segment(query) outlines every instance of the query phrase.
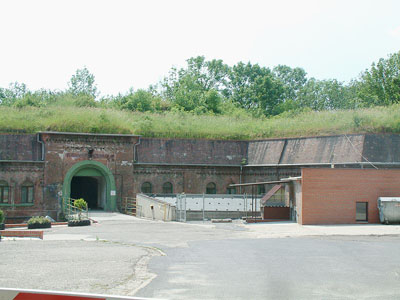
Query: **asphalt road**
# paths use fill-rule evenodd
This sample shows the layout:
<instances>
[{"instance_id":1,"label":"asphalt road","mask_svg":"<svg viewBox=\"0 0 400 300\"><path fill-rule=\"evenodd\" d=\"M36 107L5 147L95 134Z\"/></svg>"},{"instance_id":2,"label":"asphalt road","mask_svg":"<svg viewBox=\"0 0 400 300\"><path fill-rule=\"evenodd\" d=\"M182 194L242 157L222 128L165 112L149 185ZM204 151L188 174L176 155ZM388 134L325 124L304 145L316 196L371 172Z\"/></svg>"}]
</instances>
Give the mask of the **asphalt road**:
<instances>
[{"instance_id":1,"label":"asphalt road","mask_svg":"<svg viewBox=\"0 0 400 300\"><path fill-rule=\"evenodd\" d=\"M99 223L88 227L56 227L46 230L44 240L9 240L0 242L0 287L73 291L171 299L376 299L400 299L400 238L397 234L399 227L360 226L346 227L302 227L295 224L284 224L244 225L240 223L226 224L194 223L188 224L147 221L120 215L109 217L99 217ZM340 234L347 232L352 235L344 236L340 235L332 236L335 232ZM383 233L381 235L368 235L371 231Z\"/></svg>"},{"instance_id":2,"label":"asphalt road","mask_svg":"<svg viewBox=\"0 0 400 300\"><path fill-rule=\"evenodd\" d=\"M150 262L150 270L158 275L149 285L139 291L136 295L172 299L400 299L400 239L396 237L334 237L303 237L301 238L216 240L189 243L189 248L173 248L166 251L167 256L155 258Z\"/></svg>"}]
</instances>

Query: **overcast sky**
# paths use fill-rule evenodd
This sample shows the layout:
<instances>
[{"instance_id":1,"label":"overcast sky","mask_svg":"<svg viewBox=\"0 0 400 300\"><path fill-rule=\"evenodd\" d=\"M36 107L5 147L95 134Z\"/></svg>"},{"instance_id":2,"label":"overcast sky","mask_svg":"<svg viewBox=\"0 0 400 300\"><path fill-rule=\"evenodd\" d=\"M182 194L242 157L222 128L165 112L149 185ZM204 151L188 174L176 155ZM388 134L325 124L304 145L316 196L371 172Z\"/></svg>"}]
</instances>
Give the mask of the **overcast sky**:
<instances>
[{"instance_id":1,"label":"overcast sky","mask_svg":"<svg viewBox=\"0 0 400 300\"><path fill-rule=\"evenodd\" d=\"M39 1L0 0L0 87L7 87L10 82L25 82L30 89L66 89L68 81L78 68L86 67L95 75L98 86L103 95L127 91L130 87L145 88L157 82L166 75L172 66L183 66L187 58L203 54L208 59L220 59L231 65L241 61L255 63L272 68L279 64L304 68L310 77L321 79L335 78L344 81L357 77L361 71L369 67L372 62L400 50L400 1L395 0L299 1L280 0L268 1L188 1L117 1L83 1L61 0Z\"/></svg>"}]
</instances>

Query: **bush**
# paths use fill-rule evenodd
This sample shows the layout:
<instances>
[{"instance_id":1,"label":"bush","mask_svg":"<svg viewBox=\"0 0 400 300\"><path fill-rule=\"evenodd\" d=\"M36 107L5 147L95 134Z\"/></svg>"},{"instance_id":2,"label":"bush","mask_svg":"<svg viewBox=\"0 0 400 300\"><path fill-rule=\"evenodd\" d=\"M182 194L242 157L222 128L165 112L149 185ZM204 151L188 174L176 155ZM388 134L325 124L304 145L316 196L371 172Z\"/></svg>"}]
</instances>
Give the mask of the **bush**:
<instances>
[{"instance_id":1,"label":"bush","mask_svg":"<svg viewBox=\"0 0 400 300\"><path fill-rule=\"evenodd\" d=\"M86 210L87 206L87 202L82 198L78 199L77 198L74 202L74 206L79 209L84 210Z\"/></svg>"},{"instance_id":2,"label":"bush","mask_svg":"<svg viewBox=\"0 0 400 300\"><path fill-rule=\"evenodd\" d=\"M51 221L46 218L42 216L36 216L38 217L33 217L28 220L28 229L43 228L50 228L51 226Z\"/></svg>"},{"instance_id":3,"label":"bush","mask_svg":"<svg viewBox=\"0 0 400 300\"><path fill-rule=\"evenodd\" d=\"M4 223L5 217L5 216L4 212L0 209L0 224Z\"/></svg>"}]
</instances>

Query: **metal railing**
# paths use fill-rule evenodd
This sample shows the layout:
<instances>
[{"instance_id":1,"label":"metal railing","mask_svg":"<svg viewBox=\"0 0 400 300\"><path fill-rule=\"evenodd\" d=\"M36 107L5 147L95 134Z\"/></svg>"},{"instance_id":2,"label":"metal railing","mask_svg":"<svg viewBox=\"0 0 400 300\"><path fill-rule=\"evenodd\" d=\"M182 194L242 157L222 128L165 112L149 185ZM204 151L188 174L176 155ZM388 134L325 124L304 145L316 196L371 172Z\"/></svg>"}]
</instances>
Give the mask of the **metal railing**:
<instances>
[{"instance_id":1,"label":"metal railing","mask_svg":"<svg viewBox=\"0 0 400 300\"><path fill-rule=\"evenodd\" d=\"M72 220L76 220L89 219L88 208L87 203L85 209L77 208L79 207L74 206L74 201L77 199L67 198L62 198L62 210L65 217L68 221Z\"/></svg>"}]
</instances>

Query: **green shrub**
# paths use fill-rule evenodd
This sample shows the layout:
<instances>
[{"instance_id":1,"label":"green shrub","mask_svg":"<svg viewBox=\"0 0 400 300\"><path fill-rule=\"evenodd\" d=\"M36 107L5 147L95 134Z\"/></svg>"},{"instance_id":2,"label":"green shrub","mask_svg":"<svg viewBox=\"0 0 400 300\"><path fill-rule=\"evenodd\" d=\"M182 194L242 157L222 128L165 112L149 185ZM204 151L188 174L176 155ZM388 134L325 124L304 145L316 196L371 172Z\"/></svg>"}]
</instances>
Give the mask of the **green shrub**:
<instances>
[{"instance_id":1,"label":"green shrub","mask_svg":"<svg viewBox=\"0 0 400 300\"><path fill-rule=\"evenodd\" d=\"M5 216L4 212L0 209L0 224L2 224L4 222Z\"/></svg>"},{"instance_id":2,"label":"green shrub","mask_svg":"<svg viewBox=\"0 0 400 300\"><path fill-rule=\"evenodd\" d=\"M48 219L42 216L35 216L37 217L33 217L28 220L28 225L39 224L47 224L52 223Z\"/></svg>"},{"instance_id":3,"label":"green shrub","mask_svg":"<svg viewBox=\"0 0 400 300\"><path fill-rule=\"evenodd\" d=\"M79 209L84 210L86 210L87 206L87 202L82 198L78 199L77 198L74 202L74 206Z\"/></svg>"},{"instance_id":4,"label":"green shrub","mask_svg":"<svg viewBox=\"0 0 400 300\"><path fill-rule=\"evenodd\" d=\"M48 219L42 216L35 216L37 217L33 217L28 220L28 229L49 228L51 227L51 221Z\"/></svg>"}]
</instances>

